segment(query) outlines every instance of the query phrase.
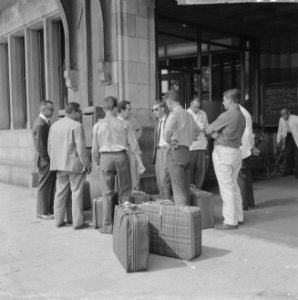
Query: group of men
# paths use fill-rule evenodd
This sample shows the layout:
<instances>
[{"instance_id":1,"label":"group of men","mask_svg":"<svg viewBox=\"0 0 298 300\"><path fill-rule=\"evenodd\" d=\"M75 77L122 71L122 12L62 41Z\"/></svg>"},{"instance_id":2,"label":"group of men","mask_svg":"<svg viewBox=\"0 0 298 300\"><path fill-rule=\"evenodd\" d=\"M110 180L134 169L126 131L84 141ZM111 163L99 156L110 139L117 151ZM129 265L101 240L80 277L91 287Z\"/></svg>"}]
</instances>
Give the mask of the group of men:
<instances>
[{"instance_id":1,"label":"group of men","mask_svg":"<svg viewBox=\"0 0 298 300\"><path fill-rule=\"evenodd\" d=\"M54 111L53 101L42 101L40 107L40 113L33 126L33 138L37 154L36 163L39 175L39 179L37 199L37 217L44 219L55 219L57 228L71 223L74 229L81 229L89 226L83 219L83 196L86 177L91 171L91 161L87 150L83 125L81 123L81 109L79 103L69 102L65 108L65 116L51 125L50 121ZM100 187L105 200L103 204L104 208L104 221L100 232L105 233L111 233L111 198L115 190L115 178L117 173L117 181L116 188L122 201L128 200L133 188L138 188L139 182L139 177L145 170L141 157L141 152L137 141L142 129L134 119L130 117L131 105L129 101L121 101L118 106L117 98L107 97L104 101L105 118L96 123L93 130L92 156L96 164L100 169ZM135 159L138 165L138 170L135 170L136 164Z\"/></svg>"},{"instance_id":2,"label":"group of men","mask_svg":"<svg viewBox=\"0 0 298 300\"><path fill-rule=\"evenodd\" d=\"M242 197L238 183L242 160L249 156L253 150L253 144L244 141L251 140L251 116L240 104L240 92L236 88L223 93L223 104L226 110L209 126L206 114L200 108L200 101L196 97L187 111L181 106L178 92L172 89L166 93L163 101L155 101L152 111L158 121L155 129L153 159L160 196L164 199L172 199L176 205L190 205L189 189L191 182L199 188L203 185L205 170L205 154L207 146L207 136L214 138L213 162L223 202L223 223L216 225L217 229L236 229L243 221ZM91 164L86 147L83 125L79 121L81 117L80 105L72 101L65 107L65 117L50 125L49 121L54 110L52 101L42 101L40 114L33 127L33 134L38 157L39 182L37 216L44 218L52 218L52 213L57 227L72 223L75 230L89 226L83 220L83 188L87 174L91 172ZM109 96L103 99L104 118L100 120L93 126L92 157L100 172L99 182L103 198L103 222L100 232L112 234L112 199L117 189L120 204L128 200L133 188L139 188L138 177L133 184L131 173L141 174L145 172L137 139L142 127L134 126L128 119L131 104L127 101L118 102L115 97ZM56 180L56 192L52 192Z\"/></svg>"}]
</instances>

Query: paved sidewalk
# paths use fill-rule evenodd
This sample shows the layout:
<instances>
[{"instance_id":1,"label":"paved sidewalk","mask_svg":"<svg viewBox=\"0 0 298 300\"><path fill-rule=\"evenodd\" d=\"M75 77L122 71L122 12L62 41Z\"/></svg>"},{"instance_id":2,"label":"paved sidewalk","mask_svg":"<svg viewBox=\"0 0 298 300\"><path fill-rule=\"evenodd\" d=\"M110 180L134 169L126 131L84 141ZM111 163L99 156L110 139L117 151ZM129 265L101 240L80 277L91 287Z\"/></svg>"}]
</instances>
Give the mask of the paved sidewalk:
<instances>
[{"instance_id":1,"label":"paved sidewalk","mask_svg":"<svg viewBox=\"0 0 298 300\"><path fill-rule=\"evenodd\" d=\"M215 229L203 230L203 242L202 255L193 261L188 262L150 254L150 267L148 271L128 274L125 273L112 250L112 237L98 233L93 227L75 232L71 227L55 228L53 221L35 219L35 199L29 196L29 190L0 183L0 299L159 299L279 299L298 299L298 180L291 177L274 179L255 183L256 209L245 212L245 223L238 230L228 231L219 231ZM216 196L216 216L220 217L220 198ZM90 211L85 216L90 219Z\"/></svg>"}]
</instances>

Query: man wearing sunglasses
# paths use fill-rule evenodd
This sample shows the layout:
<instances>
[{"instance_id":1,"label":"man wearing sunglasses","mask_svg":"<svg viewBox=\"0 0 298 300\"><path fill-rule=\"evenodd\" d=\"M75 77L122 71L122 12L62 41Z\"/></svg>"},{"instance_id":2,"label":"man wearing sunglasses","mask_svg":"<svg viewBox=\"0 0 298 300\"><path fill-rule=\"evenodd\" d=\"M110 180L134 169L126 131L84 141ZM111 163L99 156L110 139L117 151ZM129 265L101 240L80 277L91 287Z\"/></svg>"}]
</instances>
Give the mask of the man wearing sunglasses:
<instances>
[{"instance_id":1,"label":"man wearing sunglasses","mask_svg":"<svg viewBox=\"0 0 298 300\"><path fill-rule=\"evenodd\" d=\"M158 189L162 199L171 199L171 187L170 180L167 163L168 149L167 144L163 136L164 129L167 119L168 115L165 110L165 104L161 101L157 100L153 106L152 111L157 121L157 123L155 127L154 136L153 159L153 163L155 167Z\"/></svg>"}]
</instances>

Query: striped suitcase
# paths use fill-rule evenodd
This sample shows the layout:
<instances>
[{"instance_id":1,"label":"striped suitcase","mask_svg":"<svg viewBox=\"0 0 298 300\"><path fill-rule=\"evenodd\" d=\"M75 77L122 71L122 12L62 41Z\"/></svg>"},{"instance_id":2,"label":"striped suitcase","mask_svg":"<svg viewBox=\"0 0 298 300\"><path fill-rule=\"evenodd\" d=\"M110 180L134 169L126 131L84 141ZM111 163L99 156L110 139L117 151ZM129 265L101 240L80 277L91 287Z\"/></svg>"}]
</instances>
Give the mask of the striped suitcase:
<instances>
[{"instance_id":1,"label":"striped suitcase","mask_svg":"<svg viewBox=\"0 0 298 300\"><path fill-rule=\"evenodd\" d=\"M172 205L172 202L168 200L159 200L145 203L139 206L149 218L150 230L150 252L153 253L166 256L173 257L185 260L191 260L201 254L201 220L200 209L196 207L184 206L186 207L176 206Z\"/></svg>"},{"instance_id":2,"label":"striped suitcase","mask_svg":"<svg viewBox=\"0 0 298 300\"><path fill-rule=\"evenodd\" d=\"M139 209L135 205L126 203L115 207L115 215L113 229L113 249L120 262L126 271L127 272L133 272L148 269L149 253L149 225L147 216Z\"/></svg>"},{"instance_id":3,"label":"striped suitcase","mask_svg":"<svg viewBox=\"0 0 298 300\"><path fill-rule=\"evenodd\" d=\"M191 205L194 206L199 207L201 211L201 225L202 229L210 228L214 227L214 199L213 201L214 196L212 193L205 191L192 187L190 189L190 195Z\"/></svg>"}]
</instances>

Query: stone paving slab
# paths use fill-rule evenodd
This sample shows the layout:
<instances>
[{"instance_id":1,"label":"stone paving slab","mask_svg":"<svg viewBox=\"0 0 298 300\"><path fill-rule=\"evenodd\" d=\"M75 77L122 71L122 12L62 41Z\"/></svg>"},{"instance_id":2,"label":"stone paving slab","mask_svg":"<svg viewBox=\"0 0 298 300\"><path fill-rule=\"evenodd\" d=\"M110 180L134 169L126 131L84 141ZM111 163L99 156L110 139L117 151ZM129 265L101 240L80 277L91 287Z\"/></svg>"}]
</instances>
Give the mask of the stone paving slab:
<instances>
[{"instance_id":1,"label":"stone paving slab","mask_svg":"<svg viewBox=\"0 0 298 300\"><path fill-rule=\"evenodd\" d=\"M126 274L112 250L112 236L102 235L91 227L80 231L74 231L71 226L56 228L53 221L35 219L35 199L30 196L30 191L24 188L12 186L0 183L0 299L158 299L236 299L292 299L298 299L298 208L297 181L292 178L277 178L272 180L255 183L256 209L245 212L245 223L238 230L228 231L219 231L215 229L207 229L203 231L203 240L202 255L190 262L150 254L149 271ZM216 218L220 220L220 197L216 196ZM85 217L90 220L90 212L86 212Z\"/></svg>"}]
</instances>

